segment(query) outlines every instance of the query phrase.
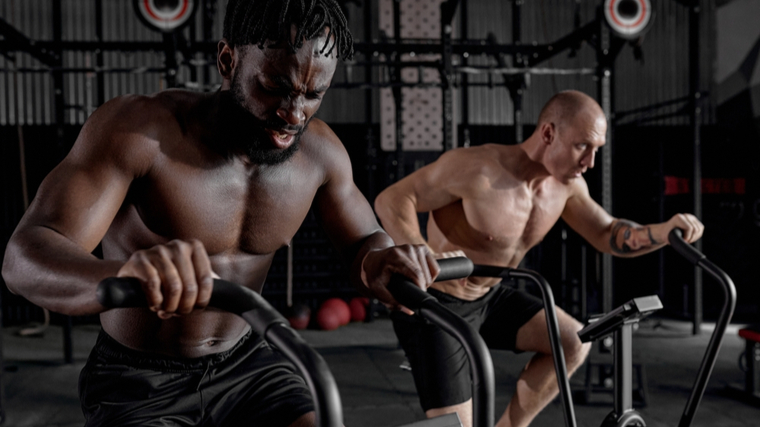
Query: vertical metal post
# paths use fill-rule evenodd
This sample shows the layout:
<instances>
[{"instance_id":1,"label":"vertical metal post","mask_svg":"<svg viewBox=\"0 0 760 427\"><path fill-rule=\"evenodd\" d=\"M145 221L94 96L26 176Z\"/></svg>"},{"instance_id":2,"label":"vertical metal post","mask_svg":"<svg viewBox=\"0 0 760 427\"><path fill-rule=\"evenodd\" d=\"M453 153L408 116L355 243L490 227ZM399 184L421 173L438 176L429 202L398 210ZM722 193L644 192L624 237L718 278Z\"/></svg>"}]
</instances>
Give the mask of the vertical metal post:
<instances>
[{"instance_id":1,"label":"vertical metal post","mask_svg":"<svg viewBox=\"0 0 760 427\"><path fill-rule=\"evenodd\" d=\"M174 31L169 33L163 33L164 55L165 55L164 62L166 69L166 76L165 74L167 88L171 88L176 87L177 62L176 58L177 46L177 36Z\"/></svg>"},{"instance_id":2,"label":"vertical metal post","mask_svg":"<svg viewBox=\"0 0 760 427\"><path fill-rule=\"evenodd\" d=\"M613 123L612 119L613 111L613 69L614 57L612 51L610 30L603 24L600 16L600 41L597 52L599 67L599 93L601 106L607 120L606 144L601 150L602 207L608 212L612 214L612 155ZM612 256L608 254L602 254L602 312L609 312L613 307L613 293Z\"/></svg>"},{"instance_id":3,"label":"vertical metal post","mask_svg":"<svg viewBox=\"0 0 760 427\"><path fill-rule=\"evenodd\" d=\"M515 133L515 143L519 144L524 141L523 128L523 84L520 84L519 86L510 90L511 98L513 102L513 118ZM524 0L514 0L512 6L512 41L513 45L517 46L521 44L521 11ZM513 61L515 67L522 67L526 65L526 59L520 54L515 54Z\"/></svg>"},{"instance_id":4,"label":"vertical metal post","mask_svg":"<svg viewBox=\"0 0 760 427\"><path fill-rule=\"evenodd\" d=\"M664 144L661 139L658 144L658 163L659 193L658 202L658 222L665 222L665 193ZM664 301L665 293L665 251L661 250L656 252L658 253L658 273L659 295Z\"/></svg>"},{"instance_id":5,"label":"vertical metal post","mask_svg":"<svg viewBox=\"0 0 760 427\"><path fill-rule=\"evenodd\" d=\"M614 386L614 410L618 417L619 417L632 408L632 324L628 323L615 330L614 335L614 339L615 345L613 353L614 361L614 373L615 377Z\"/></svg>"},{"instance_id":6,"label":"vertical metal post","mask_svg":"<svg viewBox=\"0 0 760 427\"><path fill-rule=\"evenodd\" d=\"M56 57L56 68L53 72L54 97L55 105L55 114L57 130L57 141L59 152L61 159L65 154L64 127L64 120L65 106L63 90L64 84L62 71L60 69L63 65L62 50L56 49L54 54ZM70 316L65 316L63 327L63 333L64 357L65 363L73 363L72 338L72 325ZM62 6L60 1L53 1L53 40L62 40Z\"/></svg>"},{"instance_id":7,"label":"vertical metal post","mask_svg":"<svg viewBox=\"0 0 760 427\"><path fill-rule=\"evenodd\" d=\"M213 31L214 17L216 13L216 0L203 0L202 9L203 14L202 19L203 37L205 41L213 40ZM207 53L204 55L207 62L203 69L203 86L207 91L211 81L211 74L213 70L216 70L215 63L216 54Z\"/></svg>"},{"instance_id":8,"label":"vertical metal post","mask_svg":"<svg viewBox=\"0 0 760 427\"><path fill-rule=\"evenodd\" d=\"M104 40L103 27L103 0L95 0L95 29L97 41L102 43ZM105 82L104 75L101 71L97 71L96 74L97 98L97 106L103 105L105 102ZM102 68L104 64L103 52L99 48L95 52L95 62L98 69Z\"/></svg>"},{"instance_id":9,"label":"vertical metal post","mask_svg":"<svg viewBox=\"0 0 760 427\"><path fill-rule=\"evenodd\" d=\"M369 200L374 200L376 195L375 180L375 171L377 167L377 149L375 145L376 138L372 130L374 98L373 100L374 88L369 88L364 91L365 97L365 109L366 143L367 165L366 163L367 175L367 191L366 195ZM372 2L366 0L363 11L364 35L365 42L369 43L373 40L372 35L373 17ZM372 52L365 52L364 82L368 84L372 82L373 70L372 62L373 58Z\"/></svg>"},{"instance_id":10,"label":"vertical metal post","mask_svg":"<svg viewBox=\"0 0 760 427\"><path fill-rule=\"evenodd\" d=\"M69 364L73 363L73 340L72 333L73 325L71 316L64 316L63 334L64 336L64 358L66 363Z\"/></svg>"},{"instance_id":11,"label":"vertical metal post","mask_svg":"<svg viewBox=\"0 0 760 427\"><path fill-rule=\"evenodd\" d=\"M452 38L453 28L452 23L454 12L458 4L458 0L447 0L440 3L441 29L441 38L442 50L441 55L442 67L440 75L442 84L441 88L442 94L442 127L443 150L447 151L455 148L453 142L453 91L452 87L453 71L453 64Z\"/></svg>"},{"instance_id":12,"label":"vertical metal post","mask_svg":"<svg viewBox=\"0 0 760 427\"><path fill-rule=\"evenodd\" d=\"M201 87L201 82L198 73L198 69L196 65L192 65L192 60L194 60L196 53L192 51L188 48L189 45L196 42L198 29L195 22L192 22L188 27L188 36L187 40L182 33L178 33L179 39L182 43L180 50L183 56L183 60L188 63L188 67L190 75L189 80ZM204 31L201 27L201 33Z\"/></svg>"},{"instance_id":13,"label":"vertical metal post","mask_svg":"<svg viewBox=\"0 0 760 427\"><path fill-rule=\"evenodd\" d=\"M469 79L467 73L462 73L460 76L460 99L461 119L460 126L463 128L461 146L466 147L470 146L469 123ZM460 38L464 40L468 40L468 5L467 0L461 0L462 5L460 12ZM466 55L463 55L462 60L462 66L468 66L468 59Z\"/></svg>"},{"instance_id":14,"label":"vertical metal post","mask_svg":"<svg viewBox=\"0 0 760 427\"><path fill-rule=\"evenodd\" d=\"M694 214L698 219L702 220L701 165L701 126L702 122L700 86L700 22L701 12L699 0L695 0L689 9L689 78L691 109L691 121L693 137L693 205ZM700 333L703 314L702 309L702 272L700 268L694 267L693 316L692 333L695 335ZM697 250L702 251L702 240L698 240L695 244Z\"/></svg>"},{"instance_id":15,"label":"vertical metal post","mask_svg":"<svg viewBox=\"0 0 760 427\"><path fill-rule=\"evenodd\" d=\"M404 168L403 131L403 93L400 85L394 85L392 89L395 107L395 115L396 163L396 168L395 181L402 179L405 174ZM401 43L401 31L400 0L393 0L393 17L394 39L397 45ZM401 84L401 67L395 66L392 73L393 82ZM394 54L393 61L397 62L401 60L401 54L397 50Z\"/></svg>"},{"instance_id":16,"label":"vertical metal post","mask_svg":"<svg viewBox=\"0 0 760 427\"><path fill-rule=\"evenodd\" d=\"M56 68L52 71L54 91L55 117L55 121L58 131L58 142L61 156L63 153L63 131L65 106L63 90L64 84L61 68L63 64L62 50L58 48L53 53L56 59ZM62 40L62 6L60 1L52 1L53 9L53 40Z\"/></svg>"}]
</instances>

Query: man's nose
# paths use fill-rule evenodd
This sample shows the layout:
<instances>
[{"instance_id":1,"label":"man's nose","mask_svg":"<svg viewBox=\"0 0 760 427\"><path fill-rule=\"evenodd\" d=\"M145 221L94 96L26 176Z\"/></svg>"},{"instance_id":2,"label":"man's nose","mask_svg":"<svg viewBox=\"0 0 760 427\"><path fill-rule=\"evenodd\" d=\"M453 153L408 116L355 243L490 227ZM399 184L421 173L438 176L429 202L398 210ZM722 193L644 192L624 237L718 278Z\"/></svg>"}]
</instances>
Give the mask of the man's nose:
<instances>
[{"instance_id":1,"label":"man's nose","mask_svg":"<svg viewBox=\"0 0 760 427\"><path fill-rule=\"evenodd\" d=\"M591 151L583 160L582 164L590 169L594 167L595 155L595 151Z\"/></svg>"},{"instance_id":2,"label":"man's nose","mask_svg":"<svg viewBox=\"0 0 760 427\"><path fill-rule=\"evenodd\" d=\"M297 97L292 99L277 110L277 115L289 125L301 125L305 121L304 104L302 97Z\"/></svg>"}]
</instances>

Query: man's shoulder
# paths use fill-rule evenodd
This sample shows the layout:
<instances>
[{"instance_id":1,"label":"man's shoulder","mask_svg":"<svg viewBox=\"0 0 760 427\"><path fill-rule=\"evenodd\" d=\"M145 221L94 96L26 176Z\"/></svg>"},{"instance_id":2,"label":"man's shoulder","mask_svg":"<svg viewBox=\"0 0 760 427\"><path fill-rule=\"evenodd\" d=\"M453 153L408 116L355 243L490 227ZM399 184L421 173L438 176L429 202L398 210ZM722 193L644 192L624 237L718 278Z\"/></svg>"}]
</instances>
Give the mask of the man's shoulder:
<instances>
[{"instance_id":1,"label":"man's shoulder","mask_svg":"<svg viewBox=\"0 0 760 427\"><path fill-rule=\"evenodd\" d=\"M307 128L303 135L301 143L302 149L308 153L313 159L333 156L342 153L347 153L342 142L328 124L318 118L313 118L309 123Z\"/></svg>"},{"instance_id":2,"label":"man's shoulder","mask_svg":"<svg viewBox=\"0 0 760 427\"><path fill-rule=\"evenodd\" d=\"M508 163L503 160L508 157L511 150L507 146L496 144L485 144L483 145L459 148L443 153L435 163L440 167L445 167L453 172L468 174L473 174L481 177L500 176L508 169Z\"/></svg>"},{"instance_id":3,"label":"man's shoulder","mask_svg":"<svg viewBox=\"0 0 760 427\"><path fill-rule=\"evenodd\" d=\"M121 164L128 164L142 170L154 161L161 148L161 143L177 139L186 129L182 113L188 102L171 93L161 93L154 95L124 95L113 98L97 109L86 122L72 151L74 158L104 161L110 159Z\"/></svg>"},{"instance_id":4,"label":"man's shoulder","mask_svg":"<svg viewBox=\"0 0 760 427\"><path fill-rule=\"evenodd\" d=\"M183 91L166 91L151 95L124 95L113 98L107 102L97 110L93 117L102 120L111 121L110 125L115 129L122 129L128 131L153 131L168 130L175 126L183 126L184 118L196 103L198 98Z\"/></svg>"}]
</instances>

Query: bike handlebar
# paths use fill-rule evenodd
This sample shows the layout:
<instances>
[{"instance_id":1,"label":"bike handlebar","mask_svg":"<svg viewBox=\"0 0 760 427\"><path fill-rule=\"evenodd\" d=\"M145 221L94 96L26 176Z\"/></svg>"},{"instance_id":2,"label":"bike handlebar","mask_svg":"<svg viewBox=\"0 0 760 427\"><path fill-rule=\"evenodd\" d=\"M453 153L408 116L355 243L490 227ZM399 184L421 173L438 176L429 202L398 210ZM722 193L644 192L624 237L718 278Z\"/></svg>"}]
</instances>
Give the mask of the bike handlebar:
<instances>
[{"instance_id":1,"label":"bike handlebar","mask_svg":"<svg viewBox=\"0 0 760 427\"><path fill-rule=\"evenodd\" d=\"M290 361L296 365L304 376L312 392L318 421L317 425L328 427L342 426L342 410L336 383L327 365L319 354L306 344L300 336L288 326L288 322L257 292L220 279L215 279L209 306L221 309L241 316L250 324L254 331L278 347ZM438 303L436 299L416 286L403 276L393 275L388 285L388 290L401 304L417 311L424 317L434 322L461 342L470 360L473 382L473 425L477 427L493 427L495 412L494 398L495 392L493 366L488 348L478 333L463 319ZM139 279L110 277L100 282L97 291L97 299L104 306L110 308L147 307L147 301ZM473 269L473 261L463 257L438 260L441 270L435 281L449 280L469 276Z\"/></svg>"},{"instance_id":2,"label":"bike handlebar","mask_svg":"<svg viewBox=\"0 0 760 427\"><path fill-rule=\"evenodd\" d=\"M564 354L561 344L559 327L552 290L549 284L542 275L532 270L488 265L475 265L471 275L482 277L499 277L507 279L528 279L537 285L541 291L554 365L558 384L560 399L562 403L564 417L566 426L573 427L577 425L574 410Z\"/></svg>"},{"instance_id":3,"label":"bike handlebar","mask_svg":"<svg viewBox=\"0 0 760 427\"><path fill-rule=\"evenodd\" d=\"M736 290L732 279L722 270L710 261L699 251L684 240L682 229L672 229L667 237L673 249L693 264L705 270L719 282L724 292L724 303L709 342L690 396L679 423L679 427L686 427L690 425L703 396L706 386L715 364L725 331L733 315L736 302Z\"/></svg>"},{"instance_id":4,"label":"bike handlebar","mask_svg":"<svg viewBox=\"0 0 760 427\"><path fill-rule=\"evenodd\" d=\"M495 391L493 365L489 350L479 333L463 319L439 303L436 298L419 288L407 278L401 275L393 274L387 288L396 300L403 305L415 311L425 318L436 324L460 342L468 355L473 383L473 427L493 427L495 407L494 400ZM457 257L437 260L441 270L435 281L441 281L470 276L474 267L472 261L464 257Z\"/></svg>"},{"instance_id":5,"label":"bike handlebar","mask_svg":"<svg viewBox=\"0 0 760 427\"><path fill-rule=\"evenodd\" d=\"M673 228L668 235L669 242L673 249L693 264L697 265L699 261L705 258L705 255L700 252L693 246L686 242L683 238L683 231L677 228Z\"/></svg>"}]
</instances>

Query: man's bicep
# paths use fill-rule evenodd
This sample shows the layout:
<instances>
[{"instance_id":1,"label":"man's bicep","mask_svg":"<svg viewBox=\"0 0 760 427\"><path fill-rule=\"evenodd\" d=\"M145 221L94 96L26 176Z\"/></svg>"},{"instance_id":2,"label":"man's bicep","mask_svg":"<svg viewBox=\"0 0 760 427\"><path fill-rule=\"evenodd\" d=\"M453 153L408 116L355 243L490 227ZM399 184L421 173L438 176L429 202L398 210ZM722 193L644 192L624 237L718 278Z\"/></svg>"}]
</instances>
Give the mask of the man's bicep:
<instances>
[{"instance_id":1,"label":"man's bicep","mask_svg":"<svg viewBox=\"0 0 760 427\"><path fill-rule=\"evenodd\" d=\"M43 226L54 230L91 251L101 240L122 203L129 185L129 180L115 170L110 172L83 170L75 165L62 163L47 176L41 185L22 223L26 226Z\"/></svg>"},{"instance_id":2,"label":"man's bicep","mask_svg":"<svg viewBox=\"0 0 760 427\"><path fill-rule=\"evenodd\" d=\"M86 124L70 153L46 177L41 184L34 199L18 228L38 226L49 228L61 234L90 251L95 248L105 234L122 203L133 179L147 167L143 164L148 158L141 142L115 135L100 123L99 116Z\"/></svg>"},{"instance_id":3,"label":"man's bicep","mask_svg":"<svg viewBox=\"0 0 760 427\"><path fill-rule=\"evenodd\" d=\"M349 168L348 178L342 173L337 177L333 177L318 190L314 203L315 213L320 220L329 238L339 250L343 250L381 229L376 219L373 211L369 203L353 182Z\"/></svg>"},{"instance_id":4,"label":"man's bicep","mask_svg":"<svg viewBox=\"0 0 760 427\"><path fill-rule=\"evenodd\" d=\"M608 247L609 231L614 218L608 213L596 202L591 198L584 184L582 189L568 199L562 215L563 220L598 250L603 250Z\"/></svg>"}]
</instances>

